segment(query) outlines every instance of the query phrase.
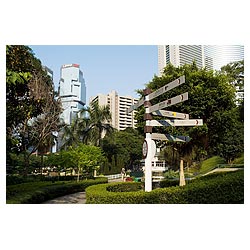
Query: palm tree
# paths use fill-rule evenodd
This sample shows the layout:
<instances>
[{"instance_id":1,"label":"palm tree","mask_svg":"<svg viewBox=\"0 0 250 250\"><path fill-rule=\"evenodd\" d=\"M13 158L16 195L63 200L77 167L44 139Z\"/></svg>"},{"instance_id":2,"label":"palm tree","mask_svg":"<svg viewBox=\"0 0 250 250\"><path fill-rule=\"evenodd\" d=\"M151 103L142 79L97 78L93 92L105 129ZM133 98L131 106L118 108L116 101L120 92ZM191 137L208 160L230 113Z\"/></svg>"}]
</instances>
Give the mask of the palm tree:
<instances>
[{"instance_id":1,"label":"palm tree","mask_svg":"<svg viewBox=\"0 0 250 250\"><path fill-rule=\"evenodd\" d=\"M79 122L79 134L81 135L82 141L86 143L87 142L92 144L96 146L100 146L100 141L103 136L105 133L109 133L113 131L113 127L110 125L111 117L109 106L105 106L101 107L96 102L91 104L89 108L85 109L84 109L80 112L87 112L88 116L81 118L81 122Z\"/></svg>"},{"instance_id":2,"label":"palm tree","mask_svg":"<svg viewBox=\"0 0 250 250\"><path fill-rule=\"evenodd\" d=\"M65 124L64 128L63 126L62 137L62 142L63 140L62 147L60 147L65 149L65 150L70 146L75 146L79 143L78 128L79 119L77 118L69 125Z\"/></svg>"}]
</instances>

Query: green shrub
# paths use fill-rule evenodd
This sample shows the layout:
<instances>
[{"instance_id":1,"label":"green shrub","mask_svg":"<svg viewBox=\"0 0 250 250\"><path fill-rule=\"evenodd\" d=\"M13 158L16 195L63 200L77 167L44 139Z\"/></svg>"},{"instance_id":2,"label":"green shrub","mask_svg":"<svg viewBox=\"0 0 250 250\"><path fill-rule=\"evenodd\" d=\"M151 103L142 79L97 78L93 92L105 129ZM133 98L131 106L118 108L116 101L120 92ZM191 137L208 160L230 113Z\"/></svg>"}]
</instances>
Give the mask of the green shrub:
<instances>
[{"instance_id":1,"label":"green shrub","mask_svg":"<svg viewBox=\"0 0 250 250\"><path fill-rule=\"evenodd\" d=\"M118 183L115 185L111 185L107 187L107 191L112 192L129 192L142 190L144 185L141 183L135 183L128 182L124 183Z\"/></svg>"},{"instance_id":2,"label":"green shrub","mask_svg":"<svg viewBox=\"0 0 250 250\"><path fill-rule=\"evenodd\" d=\"M89 186L86 190L86 195L87 203L98 204L136 204L145 203L144 200L145 193L142 190L142 183L130 182L125 183L124 182L120 183L113 183L96 185L96 188L92 189ZM134 190L140 190L138 191L132 191Z\"/></svg>"},{"instance_id":3,"label":"green shrub","mask_svg":"<svg viewBox=\"0 0 250 250\"><path fill-rule=\"evenodd\" d=\"M46 181L50 181L54 182L61 181L75 181L77 180L77 176L76 175L72 176L71 175L63 176L53 176L35 175L24 176L16 175L7 175L6 178L6 185L13 185L18 184L31 182ZM83 180L87 178L81 175L80 176L80 180Z\"/></svg>"},{"instance_id":4,"label":"green shrub","mask_svg":"<svg viewBox=\"0 0 250 250\"><path fill-rule=\"evenodd\" d=\"M144 192L143 190L133 191L131 190L137 190L142 186L138 186L142 183L118 183L104 184L88 187L86 190L87 203L98 204L172 204L235 204L244 203L244 171L235 171L237 172L224 173L220 175L219 174L212 176L199 178L182 187L176 186L156 189L150 192Z\"/></svg>"},{"instance_id":5,"label":"green shrub","mask_svg":"<svg viewBox=\"0 0 250 250\"><path fill-rule=\"evenodd\" d=\"M159 182L161 188L176 186L180 185L179 184L179 179L172 180L170 179L166 179L161 181L160 180L160 184Z\"/></svg>"},{"instance_id":6,"label":"green shrub","mask_svg":"<svg viewBox=\"0 0 250 250\"><path fill-rule=\"evenodd\" d=\"M69 182L58 182L54 183L42 182L24 183L20 184L7 186L6 198L8 204L12 203L18 204L27 203L32 204L41 203L47 200L57 197L77 192L84 191L89 186L98 184L103 183L107 183L107 178L95 178L97 179L87 180L76 182L71 181Z\"/></svg>"},{"instance_id":7,"label":"green shrub","mask_svg":"<svg viewBox=\"0 0 250 250\"><path fill-rule=\"evenodd\" d=\"M233 164L243 164L244 167L244 153L242 156L233 160Z\"/></svg>"}]
</instances>

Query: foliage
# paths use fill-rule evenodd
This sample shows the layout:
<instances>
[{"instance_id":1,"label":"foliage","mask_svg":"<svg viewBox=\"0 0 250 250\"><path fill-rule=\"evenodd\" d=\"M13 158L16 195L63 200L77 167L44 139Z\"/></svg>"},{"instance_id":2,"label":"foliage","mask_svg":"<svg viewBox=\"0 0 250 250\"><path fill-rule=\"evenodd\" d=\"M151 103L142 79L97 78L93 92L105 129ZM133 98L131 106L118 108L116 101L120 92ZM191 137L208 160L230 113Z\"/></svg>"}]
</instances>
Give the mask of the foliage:
<instances>
[{"instance_id":1,"label":"foliage","mask_svg":"<svg viewBox=\"0 0 250 250\"><path fill-rule=\"evenodd\" d=\"M227 76L228 80L231 84L233 84L241 89L241 90L244 89L244 62L243 60L241 61L233 62L226 65L221 68L221 73Z\"/></svg>"},{"instance_id":2,"label":"foliage","mask_svg":"<svg viewBox=\"0 0 250 250\"><path fill-rule=\"evenodd\" d=\"M234 158L233 164L244 164L244 154L241 155L241 156L235 159Z\"/></svg>"},{"instance_id":3,"label":"foliage","mask_svg":"<svg viewBox=\"0 0 250 250\"><path fill-rule=\"evenodd\" d=\"M26 183L15 185L7 186L7 204L13 204L13 203L17 204L28 203L30 204L41 203L47 200L51 199L68 194L83 191L89 186L98 184L103 183L107 183L107 178L97 178L93 180L85 180L77 183L72 181L66 182L55 182L57 183L39 182Z\"/></svg>"},{"instance_id":4,"label":"foliage","mask_svg":"<svg viewBox=\"0 0 250 250\"><path fill-rule=\"evenodd\" d=\"M99 147L88 145L80 144L76 147L70 147L68 151L65 152L66 155L70 162L71 162L72 166L76 166L78 170L78 180L79 178L80 172L84 172L91 176L93 176L93 170L98 168L104 159L102 151Z\"/></svg>"},{"instance_id":5,"label":"foliage","mask_svg":"<svg viewBox=\"0 0 250 250\"><path fill-rule=\"evenodd\" d=\"M107 132L108 134L114 131L110 124L111 120L111 115L110 111L109 106L99 106L97 102L92 102L94 103L91 103L89 108L85 109L84 109L80 112L86 114L80 119L79 124L78 134L79 134L82 141L82 142L86 142L86 141L93 145L98 146L100 146L100 140Z\"/></svg>"},{"instance_id":6,"label":"foliage","mask_svg":"<svg viewBox=\"0 0 250 250\"><path fill-rule=\"evenodd\" d=\"M182 103L176 105L169 109L178 112L190 114L190 119L198 118L203 119L204 126L194 127L155 127L153 132L166 133L177 135L185 135L190 137L191 141L187 143L167 143L167 145L172 145L172 148L176 146L179 157L185 157L190 166L195 159L199 161L210 155L214 155L218 153L229 161L243 152L243 133L242 112L236 107L235 94L236 90L234 85L231 83L232 79L232 75L228 75L224 72L219 72L209 71L205 69L199 69L194 62L192 65L185 65L177 68L170 64L165 67L164 72L162 76L155 76L146 86L154 91L177 78L185 74L185 84L171 90L151 101L152 105L188 91L188 100ZM144 109L143 107L138 110L136 118L138 122L138 129L142 134L145 123L143 117ZM244 72L240 71L241 83L244 79ZM166 146L166 143L162 143L162 147ZM157 119L162 119L162 117L154 117Z\"/></svg>"},{"instance_id":7,"label":"foliage","mask_svg":"<svg viewBox=\"0 0 250 250\"><path fill-rule=\"evenodd\" d=\"M136 168L136 166L142 158L142 145L144 140L143 136L139 135L138 131L132 128L128 128L122 131L116 131L111 135L106 135L104 139L101 142L101 146L109 162L111 163L115 160L120 172L123 167L127 169L131 169Z\"/></svg>"},{"instance_id":8,"label":"foliage","mask_svg":"<svg viewBox=\"0 0 250 250\"><path fill-rule=\"evenodd\" d=\"M63 176L57 175L59 176L54 176L36 175L20 176L22 175L7 175L6 178L6 185L12 185L24 183L33 182L45 181L50 182L67 181L71 181L76 180L76 176Z\"/></svg>"},{"instance_id":9,"label":"foliage","mask_svg":"<svg viewBox=\"0 0 250 250\"><path fill-rule=\"evenodd\" d=\"M80 139L78 133L78 124L79 120L77 118L76 120L72 120L74 121L69 125L65 124L62 129L62 143L61 150L66 150L68 147L73 146L73 147L77 146L78 143L80 143Z\"/></svg>"},{"instance_id":10,"label":"foliage","mask_svg":"<svg viewBox=\"0 0 250 250\"><path fill-rule=\"evenodd\" d=\"M65 150L71 146L76 147L80 143L88 144L89 145L100 146L100 140L106 133L109 134L113 132L112 126L110 125L111 117L109 106L105 106L101 107L96 103L92 103L90 107L84 107L74 121L69 125L65 124L62 129L61 134L62 144L61 149L65 149Z\"/></svg>"},{"instance_id":11,"label":"foliage","mask_svg":"<svg viewBox=\"0 0 250 250\"><path fill-rule=\"evenodd\" d=\"M121 187L118 188L119 192L112 192L107 190L107 189L116 191L114 185L124 185L128 183L119 183L104 184L88 187L86 190L87 203L96 204L239 204L244 203L244 171L236 171L236 172L212 176L206 179L198 179L185 186L178 186L156 189L150 192L139 191L129 192L120 192ZM140 183L129 183L131 185L140 185Z\"/></svg>"},{"instance_id":12,"label":"foliage","mask_svg":"<svg viewBox=\"0 0 250 250\"><path fill-rule=\"evenodd\" d=\"M29 47L20 45L10 45L6 47L6 128L7 164L11 161L10 157L10 153L24 153L25 159L25 175L28 171L29 161L31 154L37 150L43 152L48 150L48 149L54 141L53 132L57 131L59 122L59 115L61 111L61 106L60 102L55 100L55 94L52 80L43 68L40 60L35 57L32 51Z\"/></svg>"},{"instance_id":13,"label":"foliage","mask_svg":"<svg viewBox=\"0 0 250 250\"><path fill-rule=\"evenodd\" d=\"M167 179L171 179L178 178L179 177L179 173L177 173L177 172L170 169L171 170L169 170L164 173L164 177Z\"/></svg>"}]
</instances>

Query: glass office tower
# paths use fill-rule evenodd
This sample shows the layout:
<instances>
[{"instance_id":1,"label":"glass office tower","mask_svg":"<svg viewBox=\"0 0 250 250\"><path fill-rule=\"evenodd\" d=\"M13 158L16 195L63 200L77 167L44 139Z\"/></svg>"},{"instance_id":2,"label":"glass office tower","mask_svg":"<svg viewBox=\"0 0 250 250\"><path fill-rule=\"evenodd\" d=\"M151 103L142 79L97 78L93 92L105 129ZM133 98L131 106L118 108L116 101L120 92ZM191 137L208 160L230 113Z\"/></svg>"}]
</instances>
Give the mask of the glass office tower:
<instances>
[{"instance_id":1,"label":"glass office tower","mask_svg":"<svg viewBox=\"0 0 250 250\"><path fill-rule=\"evenodd\" d=\"M203 68L205 67L210 70L210 69L217 70L231 62L239 61L244 59L244 45L158 45L158 67L159 75L161 75L163 69L166 65L170 63L176 67L181 66L185 64L191 64L194 60L199 68Z\"/></svg>"},{"instance_id":2,"label":"glass office tower","mask_svg":"<svg viewBox=\"0 0 250 250\"><path fill-rule=\"evenodd\" d=\"M61 98L63 110L62 116L61 116L66 124L71 124L72 122L75 118L79 111L86 103L86 88L85 81L83 76L83 72L80 69L80 65L78 64L66 64L61 67L61 76L59 84L59 97Z\"/></svg>"},{"instance_id":3,"label":"glass office tower","mask_svg":"<svg viewBox=\"0 0 250 250\"><path fill-rule=\"evenodd\" d=\"M204 48L204 52L205 56L206 64L207 67L215 70L220 70L221 68L229 63L244 60L244 46L242 45L205 45Z\"/></svg>"}]
</instances>

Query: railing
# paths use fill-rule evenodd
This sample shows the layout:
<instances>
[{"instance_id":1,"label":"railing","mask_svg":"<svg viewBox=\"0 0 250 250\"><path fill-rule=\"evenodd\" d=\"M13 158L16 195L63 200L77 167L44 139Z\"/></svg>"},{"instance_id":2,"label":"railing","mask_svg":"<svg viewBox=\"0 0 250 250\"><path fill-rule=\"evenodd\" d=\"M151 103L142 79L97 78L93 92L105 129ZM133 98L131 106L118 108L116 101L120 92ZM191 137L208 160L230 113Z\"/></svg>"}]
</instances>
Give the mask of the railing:
<instances>
[{"instance_id":1,"label":"railing","mask_svg":"<svg viewBox=\"0 0 250 250\"><path fill-rule=\"evenodd\" d=\"M220 164L216 165L216 168L243 168L244 166L244 164Z\"/></svg>"},{"instance_id":2,"label":"railing","mask_svg":"<svg viewBox=\"0 0 250 250\"><path fill-rule=\"evenodd\" d=\"M122 178L122 175L120 174L115 174L113 175L106 175L104 176L108 178L108 180L109 180Z\"/></svg>"}]
</instances>

